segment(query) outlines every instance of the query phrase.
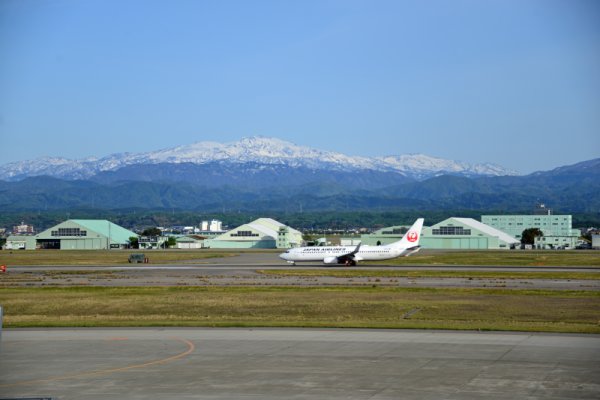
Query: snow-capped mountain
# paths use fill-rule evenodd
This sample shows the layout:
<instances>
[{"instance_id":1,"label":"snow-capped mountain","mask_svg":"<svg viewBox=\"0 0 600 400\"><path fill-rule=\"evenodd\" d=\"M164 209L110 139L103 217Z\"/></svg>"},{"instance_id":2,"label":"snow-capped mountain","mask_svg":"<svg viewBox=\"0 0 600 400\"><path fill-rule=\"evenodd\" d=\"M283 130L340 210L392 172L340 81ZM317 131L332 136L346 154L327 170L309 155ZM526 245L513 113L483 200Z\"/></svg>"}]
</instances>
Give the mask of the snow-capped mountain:
<instances>
[{"instance_id":1,"label":"snow-capped mountain","mask_svg":"<svg viewBox=\"0 0 600 400\"><path fill-rule=\"evenodd\" d=\"M408 155L377 157L377 160L392 170L405 173L407 175L419 180L444 174L453 174L467 176L495 176L518 175L516 171L509 170L498 165L490 163L480 164L473 164L433 157L421 154L406 154Z\"/></svg>"},{"instance_id":2,"label":"snow-capped mountain","mask_svg":"<svg viewBox=\"0 0 600 400\"><path fill-rule=\"evenodd\" d=\"M14 181L33 176L47 175L64 179L88 179L101 172L114 171L127 166L146 164L177 164L188 163L201 165L215 162L239 164L250 163L255 164L306 168L316 170L330 170L347 172L363 170L398 173L407 177L419 180L443 174L454 174L468 176L488 176L517 175L517 173L494 164L471 164L427 156L423 154L376 157L351 156L340 153L320 150L287 142L279 139L258 136L246 138L234 143L202 142L145 153L119 153L100 158L95 157L76 160L52 157L45 157L34 160L10 163L0 167L0 180Z\"/></svg>"}]
</instances>

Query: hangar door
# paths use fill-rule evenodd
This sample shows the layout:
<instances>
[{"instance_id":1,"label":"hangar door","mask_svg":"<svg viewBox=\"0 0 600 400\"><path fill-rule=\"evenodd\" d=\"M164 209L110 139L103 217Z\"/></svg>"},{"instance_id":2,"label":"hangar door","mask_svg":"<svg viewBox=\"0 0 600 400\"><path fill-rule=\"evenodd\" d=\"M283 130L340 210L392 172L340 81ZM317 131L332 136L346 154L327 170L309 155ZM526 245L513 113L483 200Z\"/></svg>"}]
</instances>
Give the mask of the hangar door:
<instances>
[{"instance_id":1,"label":"hangar door","mask_svg":"<svg viewBox=\"0 0 600 400\"><path fill-rule=\"evenodd\" d=\"M40 239L38 240L37 241L37 245L42 249L60 249L60 240L54 239Z\"/></svg>"},{"instance_id":2,"label":"hangar door","mask_svg":"<svg viewBox=\"0 0 600 400\"><path fill-rule=\"evenodd\" d=\"M103 247L103 241L99 238L87 238L83 239L61 239L61 250L96 250L106 248L105 241Z\"/></svg>"},{"instance_id":3,"label":"hangar door","mask_svg":"<svg viewBox=\"0 0 600 400\"><path fill-rule=\"evenodd\" d=\"M469 237L465 238L442 238L443 248L448 249L488 249L488 242L487 238L482 237L478 238Z\"/></svg>"}]
</instances>

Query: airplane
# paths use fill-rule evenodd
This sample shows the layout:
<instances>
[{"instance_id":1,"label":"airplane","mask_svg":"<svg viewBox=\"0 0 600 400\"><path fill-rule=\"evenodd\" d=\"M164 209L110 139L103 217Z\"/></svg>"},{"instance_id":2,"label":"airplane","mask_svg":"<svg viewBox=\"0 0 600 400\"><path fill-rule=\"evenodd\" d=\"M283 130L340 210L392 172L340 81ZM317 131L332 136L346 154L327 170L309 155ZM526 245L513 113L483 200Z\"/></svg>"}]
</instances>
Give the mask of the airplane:
<instances>
[{"instance_id":1,"label":"airplane","mask_svg":"<svg viewBox=\"0 0 600 400\"><path fill-rule=\"evenodd\" d=\"M401 240L384 246L371 246L367 245L361 246L360 242L357 246L326 246L324 247L316 246L293 248L288 250L278 256L294 266L296 262L308 262L321 261L325 264L343 264L347 266L354 266L360 261L368 261L385 260L403 256L408 256L417 252L420 250L419 242L424 219L418 218Z\"/></svg>"}]
</instances>

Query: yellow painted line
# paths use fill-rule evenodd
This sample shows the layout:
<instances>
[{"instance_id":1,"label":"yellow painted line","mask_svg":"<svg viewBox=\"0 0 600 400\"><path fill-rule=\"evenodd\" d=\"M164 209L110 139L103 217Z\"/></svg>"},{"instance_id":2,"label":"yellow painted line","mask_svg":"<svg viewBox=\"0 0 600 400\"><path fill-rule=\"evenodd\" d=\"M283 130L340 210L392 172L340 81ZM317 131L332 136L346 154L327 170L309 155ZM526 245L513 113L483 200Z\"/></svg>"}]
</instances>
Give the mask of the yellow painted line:
<instances>
[{"instance_id":1,"label":"yellow painted line","mask_svg":"<svg viewBox=\"0 0 600 400\"><path fill-rule=\"evenodd\" d=\"M72 379L96 375L110 374L117 372L121 372L134 369L138 369L148 367L154 365L168 363L182 358L192 353L195 349L195 345L189 340L180 338L172 338L186 344L188 348L183 352L173 356L140 364L136 364L118 368L100 370L80 373L35 380L24 381L7 384L0 384L0 388L27 385L40 383L44 383L62 380Z\"/></svg>"}]
</instances>

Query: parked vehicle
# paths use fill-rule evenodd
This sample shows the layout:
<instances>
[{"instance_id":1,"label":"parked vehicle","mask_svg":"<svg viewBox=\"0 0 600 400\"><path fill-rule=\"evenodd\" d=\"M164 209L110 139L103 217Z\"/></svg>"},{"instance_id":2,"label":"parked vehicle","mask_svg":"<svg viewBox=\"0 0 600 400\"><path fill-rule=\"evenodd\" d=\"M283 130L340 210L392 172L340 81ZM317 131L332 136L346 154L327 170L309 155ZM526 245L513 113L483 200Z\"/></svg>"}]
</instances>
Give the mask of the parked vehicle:
<instances>
[{"instance_id":1,"label":"parked vehicle","mask_svg":"<svg viewBox=\"0 0 600 400\"><path fill-rule=\"evenodd\" d=\"M128 262L131 263L148 263L148 258L146 258L144 253L133 253L129 255Z\"/></svg>"}]
</instances>

